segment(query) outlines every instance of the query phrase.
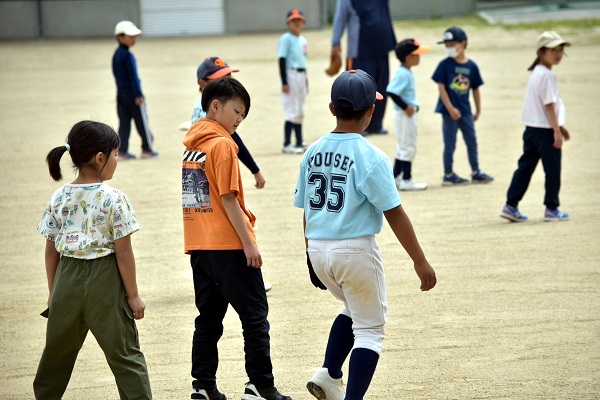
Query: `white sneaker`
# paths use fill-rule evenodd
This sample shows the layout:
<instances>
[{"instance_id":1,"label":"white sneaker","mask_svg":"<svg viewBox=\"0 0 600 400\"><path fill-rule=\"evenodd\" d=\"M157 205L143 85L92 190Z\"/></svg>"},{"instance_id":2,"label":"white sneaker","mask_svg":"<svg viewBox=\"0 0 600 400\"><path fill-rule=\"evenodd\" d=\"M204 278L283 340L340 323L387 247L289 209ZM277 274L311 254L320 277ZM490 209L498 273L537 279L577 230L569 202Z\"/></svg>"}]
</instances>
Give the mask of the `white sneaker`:
<instances>
[{"instance_id":1,"label":"white sneaker","mask_svg":"<svg viewBox=\"0 0 600 400\"><path fill-rule=\"evenodd\" d=\"M293 144L289 144L289 145L282 147L282 152L288 154L300 154L304 153L305 149L301 147L294 146Z\"/></svg>"},{"instance_id":2,"label":"white sneaker","mask_svg":"<svg viewBox=\"0 0 600 400\"><path fill-rule=\"evenodd\" d=\"M423 190L427 189L428 185L425 183L415 182L414 180L410 179L407 180L403 179L399 176L395 179L397 189L403 191L416 191Z\"/></svg>"},{"instance_id":3,"label":"white sneaker","mask_svg":"<svg viewBox=\"0 0 600 400\"><path fill-rule=\"evenodd\" d=\"M264 282L264 286L265 292L269 292L272 288L272 284L271 284L268 282Z\"/></svg>"},{"instance_id":4,"label":"white sneaker","mask_svg":"<svg viewBox=\"0 0 600 400\"><path fill-rule=\"evenodd\" d=\"M191 128L192 124L190 120L184 122L179 125L179 130L186 131L187 131Z\"/></svg>"},{"instance_id":5,"label":"white sneaker","mask_svg":"<svg viewBox=\"0 0 600 400\"><path fill-rule=\"evenodd\" d=\"M327 368L319 368L307 384L307 389L313 396L319 400L344 400L345 396L345 392L343 385L342 378L337 379L331 378Z\"/></svg>"}]
</instances>

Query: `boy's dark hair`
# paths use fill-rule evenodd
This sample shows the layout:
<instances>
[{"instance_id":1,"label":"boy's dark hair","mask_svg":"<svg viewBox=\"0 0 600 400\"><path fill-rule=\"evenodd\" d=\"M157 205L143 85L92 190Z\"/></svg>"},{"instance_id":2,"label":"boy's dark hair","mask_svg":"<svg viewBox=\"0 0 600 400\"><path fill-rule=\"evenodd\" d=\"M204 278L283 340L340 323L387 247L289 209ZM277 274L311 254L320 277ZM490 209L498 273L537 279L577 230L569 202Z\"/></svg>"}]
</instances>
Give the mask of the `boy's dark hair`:
<instances>
[{"instance_id":1,"label":"boy's dark hair","mask_svg":"<svg viewBox=\"0 0 600 400\"><path fill-rule=\"evenodd\" d=\"M112 151L119 148L120 144L120 138L113 128L103 123L94 121L85 120L75 124L71 129L66 139L67 145L56 147L48 153L46 159L51 177L56 181L60 181L62 177L60 162L62 156L68 149L75 169L79 169L87 164L100 152L106 155L108 162L108 157Z\"/></svg>"},{"instance_id":2,"label":"boy's dark hair","mask_svg":"<svg viewBox=\"0 0 600 400\"><path fill-rule=\"evenodd\" d=\"M201 103L202 107L207 112L211 102L216 99L223 103L225 103L238 97L245 105L245 114L244 118L248 116L251 104L251 102L249 94L242 84L234 78L228 77L230 78L222 78L209 81L203 90Z\"/></svg>"},{"instance_id":3,"label":"boy's dark hair","mask_svg":"<svg viewBox=\"0 0 600 400\"><path fill-rule=\"evenodd\" d=\"M368 112L371 107L363 108L365 109L355 110L351 107L353 106L347 107L334 107L337 119L348 120L359 120Z\"/></svg>"}]
</instances>

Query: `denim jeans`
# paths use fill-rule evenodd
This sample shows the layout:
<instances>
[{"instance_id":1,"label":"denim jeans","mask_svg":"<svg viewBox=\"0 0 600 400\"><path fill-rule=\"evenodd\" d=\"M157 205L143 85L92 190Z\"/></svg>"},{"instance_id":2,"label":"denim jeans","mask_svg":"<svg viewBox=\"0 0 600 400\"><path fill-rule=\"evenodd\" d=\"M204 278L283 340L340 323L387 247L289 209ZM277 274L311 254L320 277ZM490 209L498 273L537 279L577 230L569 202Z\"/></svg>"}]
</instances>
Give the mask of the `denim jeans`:
<instances>
[{"instance_id":1,"label":"denim jeans","mask_svg":"<svg viewBox=\"0 0 600 400\"><path fill-rule=\"evenodd\" d=\"M443 158L444 166L444 174L451 174L453 171L453 155L456 147L457 131L461 130L467 149L468 158L472 171L475 172L479 170L477 142L474 120L472 114L464 115L459 119L455 121L448 115L442 113L442 129L444 144Z\"/></svg>"},{"instance_id":2,"label":"denim jeans","mask_svg":"<svg viewBox=\"0 0 600 400\"><path fill-rule=\"evenodd\" d=\"M240 318L242 326L244 341L245 367L249 380L259 387L272 387L274 383L270 353L269 323L267 319L268 305L261 270L247 266L244 250L197 250L192 252L190 261L193 271L193 278L195 293L195 301L199 314L195 320L195 328L192 347L192 367L191 374L194 379L192 387L202 389L208 389L216 387L216 373L219 361L217 344L223 333L223 320L230 303Z\"/></svg>"}]
</instances>

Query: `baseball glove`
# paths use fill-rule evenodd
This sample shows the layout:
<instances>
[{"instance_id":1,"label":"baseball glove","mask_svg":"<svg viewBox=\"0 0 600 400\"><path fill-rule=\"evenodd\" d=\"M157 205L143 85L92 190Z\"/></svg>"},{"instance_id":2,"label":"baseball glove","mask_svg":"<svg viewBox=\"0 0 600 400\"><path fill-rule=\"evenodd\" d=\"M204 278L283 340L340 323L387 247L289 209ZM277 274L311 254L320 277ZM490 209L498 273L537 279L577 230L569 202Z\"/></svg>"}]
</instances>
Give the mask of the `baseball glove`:
<instances>
[{"instance_id":1,"label":"baseball glove","mask_svg":"<svg viewBox=\"0 0 600 400\"><path fill-rule=\"evenodd\" d=\"M339 71L342 65L342 61L340 55L333 55L333 53L330 57L330 62L329 66L325 71L327 75L332 76L336 75Z\"/></svg>"},{"instance_id":2,"label":"baseball glove","mask_svg":"<svg viewBox=\"0 0 600 400\"><path fill-rule=\"evenodd\" d=\"M327 288L320 280L315 273L309 256L308 252L306 252L307 260L307 264L309 272L310 279L313 285L318 288L322 290L327 290Z\"/></svg>"}]
</instances>

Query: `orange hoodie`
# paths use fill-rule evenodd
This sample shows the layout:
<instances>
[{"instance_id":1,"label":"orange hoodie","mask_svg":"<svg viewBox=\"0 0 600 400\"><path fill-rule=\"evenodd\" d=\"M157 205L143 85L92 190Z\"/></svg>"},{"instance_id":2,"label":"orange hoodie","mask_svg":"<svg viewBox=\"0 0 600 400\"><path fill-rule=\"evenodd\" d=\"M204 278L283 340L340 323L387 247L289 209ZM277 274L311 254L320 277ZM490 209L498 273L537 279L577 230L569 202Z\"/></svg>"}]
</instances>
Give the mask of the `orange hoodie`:
<instances>
[{"instance_id":1,"label":"orange hoodie","mask_svg":"<svg viewBox=\"0 0 600 400\"><path fill-rule=\"evenodd\" d=\"M220 197L231 192L235 194L246 220L246 226L256 245L256 239L253 227L256 218L247 207L245 202L237 154L238 148L228 132L216 121L203 118L193 125L182 141L186 148L183 155L182 166L182 199L185 253L189 254L194 250L228 250L243 249L241 241L227 215Z\"/></svg>"}]
</instances>

